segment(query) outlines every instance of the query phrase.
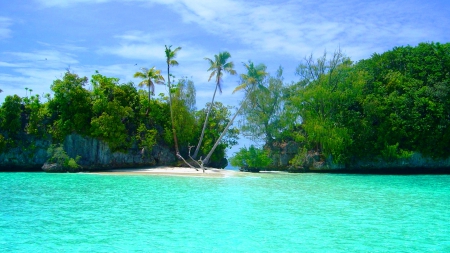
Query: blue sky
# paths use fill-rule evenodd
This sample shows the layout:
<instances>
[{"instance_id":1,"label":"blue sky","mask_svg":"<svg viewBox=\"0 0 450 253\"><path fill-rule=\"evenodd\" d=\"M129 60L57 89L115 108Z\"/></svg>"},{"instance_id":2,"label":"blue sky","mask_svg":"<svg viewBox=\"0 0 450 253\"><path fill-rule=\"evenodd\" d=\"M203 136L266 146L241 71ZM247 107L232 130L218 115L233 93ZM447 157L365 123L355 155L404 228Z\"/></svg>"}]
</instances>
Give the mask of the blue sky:
<instances>
[{"instance_id":1,"label":"blue sky","mask_svg":"<svg viewBox=\"0 0 450 253\"><path fill-rule=\"evenodd\" d=\"M288 1L201 0L197 1L179 0L17 0L0 2L0 90L0 102L7 95L17 94L25 97L25 87L33 89L33 94L49 93L53 80L61 77L67 68L81 76L90 76L97 70L103 75L117 77L123 82L139 82L131 76L142 67L155 67L165 72L164 45L182 46L177 59L180 65L171 69L176 77L187 77L193 80L197 89L197 107L201 108L209 101L215 85L208 81L207 63L204 59L225 50L230 52L238 73L244 72L242 62L252 61L267 64L269 73L274 73L279 65L283 66L286 82L296 81L295 68L306 55L313 54L319 56L325 50L332 52L340 47L343 52L353 60L368 58L375 52L381 53L396 46L415 45L421 42L450 42L450 1L446 0L380 0L314 1L310 0ZM238 81L238 77L224 76L224 93L216 97L218 101L235 106L242 97L238 94L231 94ZM164 86L157 86L156 93L165 92Z\"/></svg>"}]
</instances>

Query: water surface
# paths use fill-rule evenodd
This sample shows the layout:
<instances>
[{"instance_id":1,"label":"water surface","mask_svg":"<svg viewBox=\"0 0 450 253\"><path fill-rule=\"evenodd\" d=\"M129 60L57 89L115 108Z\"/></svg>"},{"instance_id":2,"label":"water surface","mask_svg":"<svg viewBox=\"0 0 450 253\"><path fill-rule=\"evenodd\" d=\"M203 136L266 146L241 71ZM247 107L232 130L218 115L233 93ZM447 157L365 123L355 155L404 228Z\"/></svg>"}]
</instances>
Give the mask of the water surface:
<instances>
[{"instance_id":1,"label":"water surface","mask_svg":"<svg viewBox=\"0 0 450 253\"><path fill-rule=\"evenodd\" d=\"M174 177L166 176L130 176L82 174L8 173L0 173L0 248L4 252L450 252L450 175L425 175L403 176L371 175L297 174L251 174L244 176L224 178Z\"/></svg>"}]
</instances>

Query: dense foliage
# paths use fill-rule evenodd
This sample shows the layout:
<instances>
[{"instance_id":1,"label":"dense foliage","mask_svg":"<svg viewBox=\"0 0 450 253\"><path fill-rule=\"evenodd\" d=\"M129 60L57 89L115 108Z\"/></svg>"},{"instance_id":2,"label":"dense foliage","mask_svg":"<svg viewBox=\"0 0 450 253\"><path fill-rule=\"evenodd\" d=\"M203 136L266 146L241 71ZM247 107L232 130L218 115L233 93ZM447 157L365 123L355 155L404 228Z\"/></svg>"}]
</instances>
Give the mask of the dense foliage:
<instances>
[{"instance_id":1,"label":"dense foliage","mask_svg":"<svg viewBox=\"0 0 450 253\"><path fill-rule=\"evenodd\" d=\"M181 48L166 47L167 81L156 68L144 69L134 75L143 79L139 86L145 86L143 90L138 90L133 83L121 83L118 78L104 76L97 72L89 79L68 71L51 85L52 95L48 94L44 97L30 94L25 97L7 96L0 109L0 153L18 145L25 135L51 139L56 143L61 143L67 135L75 133L100 139L108 144L112 150L124 152L133 147L148 152L157 144L170 147L179 158L188 157L191 149L198 143L194 157L201 157L206 164L224 159L226 148L236 144L240 132L251 139L265 142L262 149L253 147L241 149L232 160L236 166L269 166L267 158L279 151L273 147L286 147L288 142L298 144L297 155L290 160L293 166L303 166L309 154L317 154L321 159L344 165L363 160L376 160L393 161L400 158L407 158L416 153L438 159L450 157L450 59L450 44L422 43L415 47L410 46L398 47L381 54L374 54L369 59L353 62L339 50L330 55L325 54L317 59L312 56L305 57L295 71L300 80L285 84L281 66L272 77L264 64L244 63L245 72L240 75L240 82L235 91L244 91L244 98L235 114L231 115L231 107L213 101L217 90L221 90L221 78L224 73L236 74L228 52L221 52L212 59L206 58L209 63L210 79L215 77L215 89L211 101L203 109L197 110L194 83L187 78L176 81L170 71L170 66L177 66L176 54ZM154 85L167 83L169 94L153 98ZM239 129L230 127L239 114Z\"/></svg>"},{"instance_id":2,"label":"dense foliage","mask_svg":"<svg viewBox=\"0 0 450 253\"><path fill-rule=\"evenodd\" d=\"M54 143L62 143L68 134L78 134L99 139L107 143L112 151L126 152L131 148L138 148L148 154L156 144L173 148L173 140L172 122L177 134L178 142L181 146L181 155L187 156L189 145L197 141L200 134L199 124L204 121L204 109L197 111L195 104L195 86L191 80L183 79L172 85L172 91L171 98L162 96L158 99L152 99L147 90L138 90L133 83L121 83L118 78L104 76L97 72L89 79L68 71L62 78L54 81L51 87L54 96L46 95L47 102L40 102L43 98L36 95L21 98L17 95L7 96L0 109L0 152L6 151L10 148L21 146L31 145L31 143L22 143L28 135L37 138L51 138ZM219 130L223 129L232 108L217 105L214 109L209 120L211 129ZM224 158L226 148L236 144L238 129L232 128L215 151L211 161L215 162ZM63 157L62 147L52 147L49 151L50 162L56 160L66 166L73 165L73 158L64 157L65 161L53 157ZM221 133L209 130L205 137L205 141L200 154L204 155ZM171 120L169 100L175 112Z\"/></svg>"},{"instance_id":3,"label":"dense foliage","mask_svg":"<svg viewBox=\"0 0 450 253\"><path fill-rule=\"evenodd\" d=\"M382 159L386 161L409 157L415 153L434 158L448 158L450 154L450 78L450 44L424 43L415 46L397 47L382 54L374 54L371 58L354 63L338 50L331 57L326 54L316 59L311 56L305 58L297 68L297 74L301 79L295 83L285 84L280 88L275 85L266 85L269 92L258 94L252 102L245 107L242 130L252 138L265 138L266 148L271 149L271 142L284 142L293 140L301 144L298 155L291 162L295 164L303 164L308 150L321 154L323 160L330 158L336 163L347 164L360 160L371 160ZM283 113L279 112L276 108L284 108Z\"/></svg>"},{"instance_id":4,"label":"dense foliage","mask_svg":"<svg viewBox=\"0 0 450 253\"><path fill-rule=\"evenodd\" d=\"M267 150L257 148L252 145L248 149L245 147L241 148L230 160L231 165L242 168L248 171L258 171L262 168L265 168L272 163Z\"/></svg>"}]
</instances>

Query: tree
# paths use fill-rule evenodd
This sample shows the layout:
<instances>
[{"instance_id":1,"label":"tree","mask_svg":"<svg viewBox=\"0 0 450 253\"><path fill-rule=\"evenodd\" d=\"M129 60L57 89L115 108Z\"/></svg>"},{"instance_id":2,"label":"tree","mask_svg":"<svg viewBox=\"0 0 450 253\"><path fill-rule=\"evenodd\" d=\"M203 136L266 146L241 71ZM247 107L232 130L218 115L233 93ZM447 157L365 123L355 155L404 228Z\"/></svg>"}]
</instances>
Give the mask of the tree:
<instances>
[{"instance_id":1,"label":"tree","mask_svg":"<svg viewBox=\"0 0 450 253\"><path fill-rule=\"evenodd\" d=\"M216 96L217 89L219 89L220 93L222 92L221 83L223 72L226 72L232 75L236 75L236 71L232 68L234 68L234 62L227 62L231 56L229 52L225 51L218 54L219 55L214 55L215 60L214 61L209 58L203 58L208 61L210 65L208 71L212 71L210 76L208 80L209 81L215 76L216 85L210 105L205 119L200 137L195 151L193 156L194 160L197 156L202 143L207 122L208 122L209 115L214 104L215 94Z\"/></svg>"},{"instance_id":2,"label":"tree","mask_svg":"<svg viewBox=\"0 0 450 253\"><path fill-rule=\"evenodd\" d=\"M263 85L268 89L258 89L254 91L251 97L244 105L242 111L244 118L241 122L241 129L245 135L249 137L253 140L259 140L264 139L267 145L270 145L283 129L282 125L280 123L280 116L283 110L282 96L283 80L282 75L284 70L280 67L278 68L276 77L269 77L264 80L265 84Z\"/></svg>"},{"instance_id":3,"label":"tree","mask_svg":"<svg viewBox=\"0 0 450 253\"><path fill-rule=\"evenodd\" d=\"M1 106L0 115L0 129L7 132L10 137L18 135L22 129L21 118L22 108L21 110L22 99L17 95L12 96L6 96L5 100Z\"/></svg>"},{"instance_id":4,"label":"tree","mask_svg":"<svg viewBox=\"0 0 450 253\"><path fill-rule=\"evenodd\" d=\"M145 68L141 68L142 72L137 71L134 75L135 78L139 78L144 79L137 85L140 87L147 86L148 88L148 97L149 101L151 100L151 96L154 95L155 84L162 84L164 83L164 79L162 75L161 74L160 70L155 69L155 67L153 67L149 69Z\"/></svg>"},{"instance_id":5,"label":"tree","mask_svg":"<svg viewBox=\"0 0 450 253\"><path fill-rule=\"evenodd\" d=\"M310 57L305 59L303 63L297 68L297 74L302 78L295 86L296 90L295 95L290 98L290 101L302 119L302 126L300 130L304 132L307 143L310 149L317 151L325 157L332 156L334 162L340 163L344 163L348 162L352 155L350 151L352 143L354 139L354 129L360 122L358 117L360 105L358 100L366 80L366 76L364 71L359 71L353 68L353 63L338 50L333 55L331 58L327 58L326 53L315 61Z\"/></svg>"},{"instance_id":6,"label":"tree","mask_svg":"<svg viewBox=\"0 0 450 253\"><path fill-rule=\"evenodd\" d=\"M139 123L135 116L139 108L139 98L137 90L132 83L124 84L119 84L119 79L117 78L103 76L97 72L91 79L93 87L93 115L91 121L91 135L105 141L113 151L125 151L130 148L133 141L131 136L135 135Z\"/></svg>"},{"instance_id":7,"label":"tree","mask_svg":"<svg viewBox=\"0 0 450 253\"><path fill-rule=\"evenodd\" d=\"M256 148L252 144L248 150L246 147L241 148L230 160L231 165L234 166L239 167L245 171L255 172L259 172L260 169L266 167L271 164L271 160L267 151L267 150Z\"/></svg>"},{"instance_id":8,"label":"tree","mask_svg":"<svg viewBox=\"0 0 450 253\"><path fill-rule=\"evenodd\" d=\"M232 92L234 93L240 90L244 90L245 92L244 96L244 100L238 109L221 134L208 154L202 162L204 164L208 164L210 158L213 153L226 133L236 117L240 112L247 99L251 97L253 92L257 89L266 89L263 85L263 80L268 74L266 71L266 67L263 63L256 66L250 60L248 64L244 63L244 66L247 70L247 74L241 74L241 84Z\"/></svg>"},{"instance_id":9,"label":"tree","mask_svg":"<svg viewBox=\"0 0 450 253\"><path fill-rule=\"evenodd\" d=\"M187 152L186 148L189 146L189 143L193 143L195 139L197 131L197 123L195 117L195 101L196 93L193 81L186 78L178 80L178 83L174 89L172 100L172 106L173 110L177 112L174 116L174 120L175 128L177 135L177 140L180 147L180 154L186 154ZM165 140L170 144L170 138L168 135Z\"/></svg>"},{"instance_id":10,"label":"tree","mask_svg":"<svg viewBox=\"0 0 450 253\"><path fill-rule=\"evenodd\" d=\"M203 143L198 154L204 157L210 151L222 132L228 124L232 115L231 114L232 106L226 106L221 103L216 101L213 106L209 116L207 126L204 133L204 138ZM232 146L237 144L238 137L239 131L237 128L230 127L215 150L210 159L210 164L219 164L224 156L226 149ZM206 115L210 107L209 102L204 108L196 113L197 121L202 123L206 119ZM199 130L197 137L200 132Z\"/></svg>"},{"instance_id":11,"label":"tree","mask_svg":"<svg viewBox=\"0 0 450 253\"><path fill-rule=\"evenodd\" d=\"M366 137L357 143L363 143L372 148L366 152L373 156L379 156L391 158L394 148L397 157L403 157L407 153L418 152L425 156L437 158L447 158L450 153L449 143L450 139L450 123L449 119L450 103L450 44L430 43L421 43L417 46L396 47L381 54L374 54L371 58L358 62L357 68L367 71L369 76L364 92L364 96L361 102L367 126L371 131L366 133L359 129L360 135ZM359 150L364 149L363 145L359 145Z\"/></svg>"},{"instance_id":12,"label":"tree","mask_svg":"<svg viewBox=\"0 0 450 253\"><path fill-rule=\"evenodd\" d=\"M90 135L91 115L92 115L91 94L82 86L85 86L88 80L86 77L79 77L75 74L67 71L62 79L55 80L51 86L54 96L49 102L49 110L54 120L51 132L54 138L61 141L66 135L73 133L78 133L84 135Z\"/></svg>"},{"instance_id":13,"label":"tree","mask_svg":"<svg viewBox=\"0 0 450 253\"><path fill-rule=\"evenodd\" d=\"M170 111L172 126L172 130L174 142L175 147L176 155L179 156L179 150L177 137L175 127L172 104L172 89L170 77L171 77L170 70L170 66L177 66L180 64L173 58L175 58L180 49L181 51L181 47L178 47L173 50L170 48L173 46L169 46L165 45L165 51L167 67L167 73L168 77L167 78L169 93L169 103Z\"/></svg>"}]
</instances>

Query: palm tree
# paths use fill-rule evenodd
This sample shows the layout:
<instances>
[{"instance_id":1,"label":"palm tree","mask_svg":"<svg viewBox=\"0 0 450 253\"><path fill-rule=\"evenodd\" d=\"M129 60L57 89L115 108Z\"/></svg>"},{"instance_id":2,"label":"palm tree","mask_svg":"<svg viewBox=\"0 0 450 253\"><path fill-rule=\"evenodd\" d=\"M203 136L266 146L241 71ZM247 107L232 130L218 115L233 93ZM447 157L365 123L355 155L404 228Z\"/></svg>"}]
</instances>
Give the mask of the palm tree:
<instances>
[{"instance_id":1,"label":"palm tree","mask_svg":"<svg viewBox=\"0 0 450 253\"><path fill-rule=\"evenodd\" d=\"M161 74L160 70L155 69L155 67L150 68L152 69L142 68L141 67L142 72L139 72L139 71L134 74L134 78L139 78L144 79L137 85L140 87L146 86L148 87L149 97L149 101L151 100L151 96L154 95L155 85L156 84L164 84L164 79L162 75Z\"/></svg>"},{"instance_id":2,"label":"palm tree","mask_svg":"<svg viewBox=\"0 0 450 253\"><path fill-rule=\"evenodd\" d=\"M219 55L214 55L214 61L209 58L203 58L208 61L210 65L208 71L212 71L210 76L208 80L209 81L215 76L216 85L212 100L208 110L206 116L204 123L199 141L193 156L194 160L198 153L203 140L204 134L209 117L209 115L212 109L217 89L222 93L221 82L223 74L223 71L228 73L232 75L236 75L236 71L232 68L234 68L234 62L226 62L231 56L229 52L225 51L218 54Z\"/></svg>"},{"instance_id":3,"label":"palm tree","mask_svg":"<svg viewBox=\"0 0 450 253\"><path fill-rule=\"evenodd\" d=\"M249 99L252 95L253 91L257 89L261 89L265 90L266 89L263 85L263 80L268 74L266 71L266 67L263 63L256 66L249 60L249 64L243 63L247 70L247 74L240 74L241 80L241 84L232 92L234 93L240 90L245 90L245 96L244 101L242 101L240 106L221 134L208 154L202 162L202 164L208 164L211 156L220 142L221 140L228 130L228 128L232 125L234 120L239 113L248 98Z\"/></svg>"},{"instance_id":4,"label":"palm tree","mask_svg":"<svg viewBox=\"0 0 450 253\"><path fill-rule=\"evenodd\" d=\"M179 50L181 50L181 47L178 47L173 50L170 48L173 46L169 46L165 45L165 51L167 67L167 77L169 93L169 105L171 118L172 126L173 137L175 146L176 154L177 156L181 155L179 153L178 143L176 135L174 120L173 116L172 101L172 89L170 79L171 76L170 71L170 66L176 66L180 64L174 59Z\"/></svg>"}]
</instances>

